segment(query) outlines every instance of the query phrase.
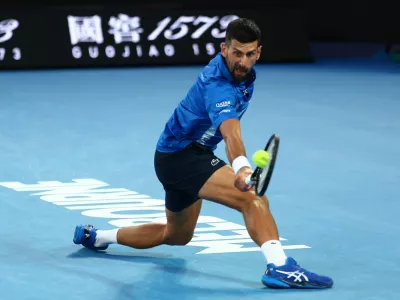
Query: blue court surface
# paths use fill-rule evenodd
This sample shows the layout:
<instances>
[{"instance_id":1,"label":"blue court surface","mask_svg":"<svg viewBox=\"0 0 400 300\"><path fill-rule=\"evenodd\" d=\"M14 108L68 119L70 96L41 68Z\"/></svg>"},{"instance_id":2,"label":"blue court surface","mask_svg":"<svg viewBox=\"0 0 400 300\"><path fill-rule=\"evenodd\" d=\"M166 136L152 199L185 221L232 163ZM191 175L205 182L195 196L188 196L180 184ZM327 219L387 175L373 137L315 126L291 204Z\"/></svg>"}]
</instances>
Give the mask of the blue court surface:
<instances>
[{"instance_id":1,"label":"blue court surface","mask_svg":"<svg viewBox=\"0 0 400 300\"><path fill-rule=\"evenodd\" d=\"M268 195L286 252L309 270L332 277L336 283L331 290L275 290L264 287L260 280L265 268L265 260L258 248L247 235L241 215L224 207L205 201L193 241L186 246L165 246L141 251L113 244L106 252L93 252L72 243L74 225L88 223L106 229L150 222L164 221L163 190L153 171L154 148L163 127L175 106L183 98L202 66L163 68L19 71L0 73L0 223L1 233L0 256L0 298L5 300L36 299L97 299L308 299L345 300L400 299L398 284L400 277L400 161L400 66L387 60L355 60L326 60L311 64L260 65L252 104L243 119L243 133L247 150L250 154L262 147L273 132L281 135L280 153ZM225 159L224 144L220 145L216 153Z\"/></svg>"}]
</instances>

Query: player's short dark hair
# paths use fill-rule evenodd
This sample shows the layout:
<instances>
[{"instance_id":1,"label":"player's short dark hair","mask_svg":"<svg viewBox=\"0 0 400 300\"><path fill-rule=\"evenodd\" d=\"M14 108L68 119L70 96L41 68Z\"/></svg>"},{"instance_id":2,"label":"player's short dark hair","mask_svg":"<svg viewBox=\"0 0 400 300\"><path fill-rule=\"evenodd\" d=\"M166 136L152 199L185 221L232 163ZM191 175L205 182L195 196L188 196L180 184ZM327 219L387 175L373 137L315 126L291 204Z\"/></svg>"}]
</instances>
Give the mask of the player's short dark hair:
<instances>
[{"instance_id":1,"label":"player's short dark hair","mask_svg":"<svg viewBox=\"0 0 400 300\"><path fill-rule=\"evenodd\" d=\"M234 20L229 23L226 31L225 42L229 45L232 40L236 40L242 43L249 43L257 41L259 46L261 43L261 31L257 25L254 21L246 18L239 18Z\"/></svg>"}]
</instances>

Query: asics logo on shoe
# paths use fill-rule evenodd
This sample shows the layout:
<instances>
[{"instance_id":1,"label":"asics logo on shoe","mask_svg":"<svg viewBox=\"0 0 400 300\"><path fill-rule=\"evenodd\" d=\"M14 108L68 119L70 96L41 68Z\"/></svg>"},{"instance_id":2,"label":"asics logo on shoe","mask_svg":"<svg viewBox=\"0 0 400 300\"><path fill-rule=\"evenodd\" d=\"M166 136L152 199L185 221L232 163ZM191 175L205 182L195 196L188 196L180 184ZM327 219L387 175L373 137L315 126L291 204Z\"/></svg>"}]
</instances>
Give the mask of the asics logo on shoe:
<instances>
[{"instance_id":1,"label":"asics logo on shoe","mask_svg":"<svg viewBox=\"0 0 400 300\"><path fill-rule=\"evenodd\" d=\"M294 271L296 272L288 272L277 270L276 271L276 272L287 275L287 279L294 277L294 282L300 282L304 281L302 279L305 281L309 281L308 277L303 273L305 272Z\"/></svg>"}]
</instances>

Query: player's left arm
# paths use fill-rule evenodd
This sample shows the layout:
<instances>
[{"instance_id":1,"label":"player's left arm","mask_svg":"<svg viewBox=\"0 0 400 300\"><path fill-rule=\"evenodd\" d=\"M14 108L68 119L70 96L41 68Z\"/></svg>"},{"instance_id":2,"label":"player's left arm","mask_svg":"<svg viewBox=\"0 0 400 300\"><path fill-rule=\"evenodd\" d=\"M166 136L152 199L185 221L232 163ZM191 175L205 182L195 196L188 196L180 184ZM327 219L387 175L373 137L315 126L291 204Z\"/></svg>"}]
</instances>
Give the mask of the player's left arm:
<instances>
[{"instance_id":1,"label":"player's left arm","mask_svg":"<svg viewBox=\"0 0 400 300\"><path fill-rule=\"evenodd\" d=\"M246 152L241 132L240 121L234 118L230 118L223 121L219 127L221 133L225 142L225 146L226 154L231 165L236 157L242 156L246 156Z\"/></svg>"},{"instance_id":2,"label":"player's left arm","mask_svg":"<svg viewBox=\"0 0 400 300\"><path fill-rule=\"evenodd\" d=\"M230 163L231 165L233 160L233 159L228 150L228 148L226 144L225 145L225 149L226 155Z\"/></svg>"},{"instance_id":3,"label":"player's left arm","mask_svg":"<svg viewBox=\"0 0 400 300\"><path fill-rule=\"evenodd\" d=\"M232 119L228 119L220 125L219 129L224 139L225 143L225 149L226 155L228 159L231 164L236 157L241 156L246 156L246 152L244 144L242 135L240 119L238 118L234 118ZM239 151L235 151L235 149L239 149Z\"/></svg>"},{"instance_id":4,"label":"player's left arm","mask_svg":"<svg viewBox=\"0 0 400 300\"><path fill-rule=\"evenodd\" d=\"M242 136L240 122L236 108L236 98L229 86L222 86L217 89L212 90L212 93L209 93L207 108L209 115L214 127L219 130L225 142L227 158L232 166L236 175L235 186L242 191L247 191L250 187L245 184L245 178L252 173L251 166L246 157L246 152Z\"/></svg>"},{"instance_id":5,"label":"player's left arm","mask_svg":"<svg viewBox=\"0 0 400 300\"><path fill-rule=\"evenodd\" d=\"M207 91L207 103L206 108L211 121L216 131L219 130L225 142L227 158L232 165L234 159L240 156L246 156L246 153L242 138L240 123L236 107L237 98L236 97L235 92L229 83L221 82L216 82L209 85Z\"/></svg>"},{"instance_id":6,"label":"player's left arm","mask_svg":"<svg viewBox=\"0 0 400 300\"><path fill-rule=\"evenodd\" d=\"M231 164L236 176L235 175L234 185L240 190L245 192L250 190L252 186L246 183L246 178L253 173L251 166L246 156L246 152L241 133L240 122L239 120L232 118L224 120L219 127L219 129L225 141L226 147L227 156Z\"/></svg>"}]
</instances>

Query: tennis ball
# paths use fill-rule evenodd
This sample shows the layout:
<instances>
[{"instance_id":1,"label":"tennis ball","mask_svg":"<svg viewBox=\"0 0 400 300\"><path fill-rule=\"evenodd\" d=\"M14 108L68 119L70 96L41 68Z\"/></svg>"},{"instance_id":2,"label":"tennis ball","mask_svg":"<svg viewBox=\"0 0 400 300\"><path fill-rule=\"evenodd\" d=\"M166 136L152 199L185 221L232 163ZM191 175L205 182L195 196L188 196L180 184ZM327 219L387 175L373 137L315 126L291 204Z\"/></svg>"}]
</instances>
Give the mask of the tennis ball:
<instances>
[{"instance_id":1,"label":"tennis ball","mask_svg":"<svg viewBox=\"0 0 400 300\"><path fill-rule=\"evenodd\" d=\"M267 151L263 150L258 150L253 154L252 159L255 165L260 168L263 168L268 164L269 160L269 154Z\"/></svg>"}]
</instances>

